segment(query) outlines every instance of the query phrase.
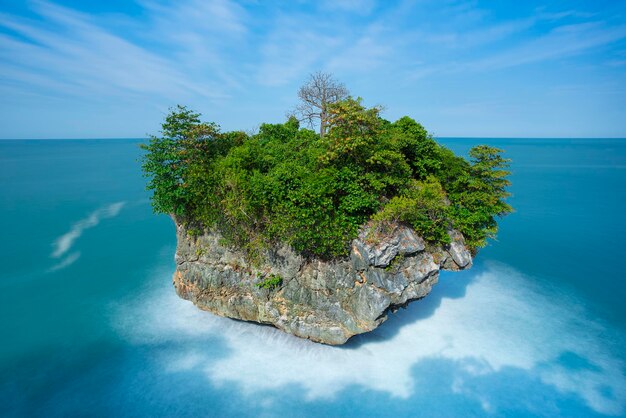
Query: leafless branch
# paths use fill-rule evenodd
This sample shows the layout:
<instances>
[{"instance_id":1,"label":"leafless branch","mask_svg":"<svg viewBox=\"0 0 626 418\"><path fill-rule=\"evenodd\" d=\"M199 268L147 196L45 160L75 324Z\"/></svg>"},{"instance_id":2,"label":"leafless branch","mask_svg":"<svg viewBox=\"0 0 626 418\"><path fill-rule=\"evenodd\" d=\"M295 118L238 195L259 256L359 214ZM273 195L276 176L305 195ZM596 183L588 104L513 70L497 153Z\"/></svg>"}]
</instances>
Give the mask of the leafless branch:
<instances>
[{"instance_id":1,"label":"leafless branch","mask_svg":"<svg viewBox=\"0 0 626 418\"><path fill-rule=\"evenodd\" d=\"M308 81L299 89L298 93L301 103L294 109L293 115L297 117L299 121L308 123L312 129L319 120L319 130L320 138L324 136L326 132L328 119L327 110L328 105L344 99L349 96L349 92L343 83L338 82L331 74L318 71L310 75Z\"/></svg>"}]
</instances>

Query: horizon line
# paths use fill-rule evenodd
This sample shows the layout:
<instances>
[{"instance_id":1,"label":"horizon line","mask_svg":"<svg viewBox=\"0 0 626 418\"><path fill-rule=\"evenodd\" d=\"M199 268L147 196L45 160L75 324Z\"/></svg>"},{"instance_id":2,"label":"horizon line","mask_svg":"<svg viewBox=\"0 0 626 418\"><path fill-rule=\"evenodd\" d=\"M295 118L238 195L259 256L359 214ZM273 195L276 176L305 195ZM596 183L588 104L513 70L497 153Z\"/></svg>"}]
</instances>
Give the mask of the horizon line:
<instances>
[{"instance_id":1,"label":"horizon line","mask_svg":"<svg viewBox=\"0 0 626 418\"><path fill-rule=\"evenodd\" d=\"M578 136L574 137L560 136L483 136L439 136L433 135L433 138L438 139L533 139L567 139L569 140L574 139L626 139L626 136ZM90 140L146 140L150 137L91 137L55 138L45 138L42 137L38 138L0 138L0 141L53 141Z\"/></svg>"}]
</instances>

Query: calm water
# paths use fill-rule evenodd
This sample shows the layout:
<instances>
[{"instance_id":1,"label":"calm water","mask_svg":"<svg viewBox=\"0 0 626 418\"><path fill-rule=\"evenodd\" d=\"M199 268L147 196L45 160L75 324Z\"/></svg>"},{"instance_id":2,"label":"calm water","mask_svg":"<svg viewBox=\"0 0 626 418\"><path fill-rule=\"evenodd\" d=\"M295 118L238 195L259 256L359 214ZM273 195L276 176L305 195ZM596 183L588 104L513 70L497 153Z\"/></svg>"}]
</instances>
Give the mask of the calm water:
<instances>
[{"instance_id":1,"label":"calm water","mask_svg":"<svg viewBox=\"0 0 626 418\"><path fill-rule=\"evenodd\" d=\"M444 274L431 296L390 317L389 321L373 333L355 338L347 347L333 348L296 339L273 329L214 317L177 298L171 285L175 244L174 228L168 217L152 215L138 163L138 140L0 141L0 220L2 269L0 273L0 410L1 416L372 416L624 416L626 412L626 256L626 140L577 140L443 139L443 143L462 153L479 142L503 147L514 161L511 205L518 211L501 222L500 239L481 252L472 271Z\"/></svg>"}]
</instances>

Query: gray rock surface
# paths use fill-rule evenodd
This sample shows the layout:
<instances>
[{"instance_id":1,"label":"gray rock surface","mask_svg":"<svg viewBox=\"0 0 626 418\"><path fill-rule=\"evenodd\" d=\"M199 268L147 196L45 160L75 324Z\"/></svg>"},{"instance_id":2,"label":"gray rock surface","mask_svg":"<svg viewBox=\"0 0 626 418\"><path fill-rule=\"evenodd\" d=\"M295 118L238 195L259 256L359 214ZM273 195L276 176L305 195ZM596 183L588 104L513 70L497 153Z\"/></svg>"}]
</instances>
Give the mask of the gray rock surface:
<instances>
[{"instance_id":1,"label":"gray rock surface","mask_svg":"<svg viewBox=\"0 0 626 418\"><path fill-rule=\"evenodd\" d=\"M453 242L446 248L427 248L424 240L411 229L401 225L396 226L389 235L370 242L366 229L353 242L349 258L332 261L305 259L286 245L265 253L263 267L252 266L241 251L224 246L218 233L209 232L195 237L190 236L184 225L176 221L178 243L175 257L177 266L173 281L177 292L182 298L190 300L200 308L222 316L272 325L297 336L328 344L344 344L351 336L373 330L386 320L388 311L425 297L437 282L440 269L459 270L471 267L472 258L464 243L462 235L456 231L449 231ZM258 285L269 278L280 278L281 284L269 290Z\"/></svg>"}]
</instances>

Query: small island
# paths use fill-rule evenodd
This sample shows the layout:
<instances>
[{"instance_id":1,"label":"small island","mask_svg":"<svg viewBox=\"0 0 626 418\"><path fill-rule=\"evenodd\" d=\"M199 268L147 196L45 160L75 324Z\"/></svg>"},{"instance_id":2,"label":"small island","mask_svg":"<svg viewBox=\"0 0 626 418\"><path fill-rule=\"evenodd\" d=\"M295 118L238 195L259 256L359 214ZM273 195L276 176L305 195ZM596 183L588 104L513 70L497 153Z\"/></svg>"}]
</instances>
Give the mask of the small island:
<instances>
[{"instance_id":1,"label":"small island","mask_svg":"<svg viewBox=\"0 0 626 418\"><path fill-rule=\"evenodd\" d=\"M200 121L200 115L180 105L166 116L161 133L144 146L143 169L149 181L154 211L172 216L177 228L176 270L173 283L178 294L202 309L231 318L268 324L300 337L328 344L343 344L352 336L372 330L386 320L388 312L426 296L438 279L439 269L458 270L469 268L476 253L498 230L496 219L513 211L506 202L509 161L501 156L502 150L484 145L473 147L467 160L436 142L424 127L406 115L393 123L381 117L381 107L366 107L329 74L315 72L298 93L301 103L283 124L262 124L256 133L222 132L217 124Z\"/></svg>"}]
</instances>

